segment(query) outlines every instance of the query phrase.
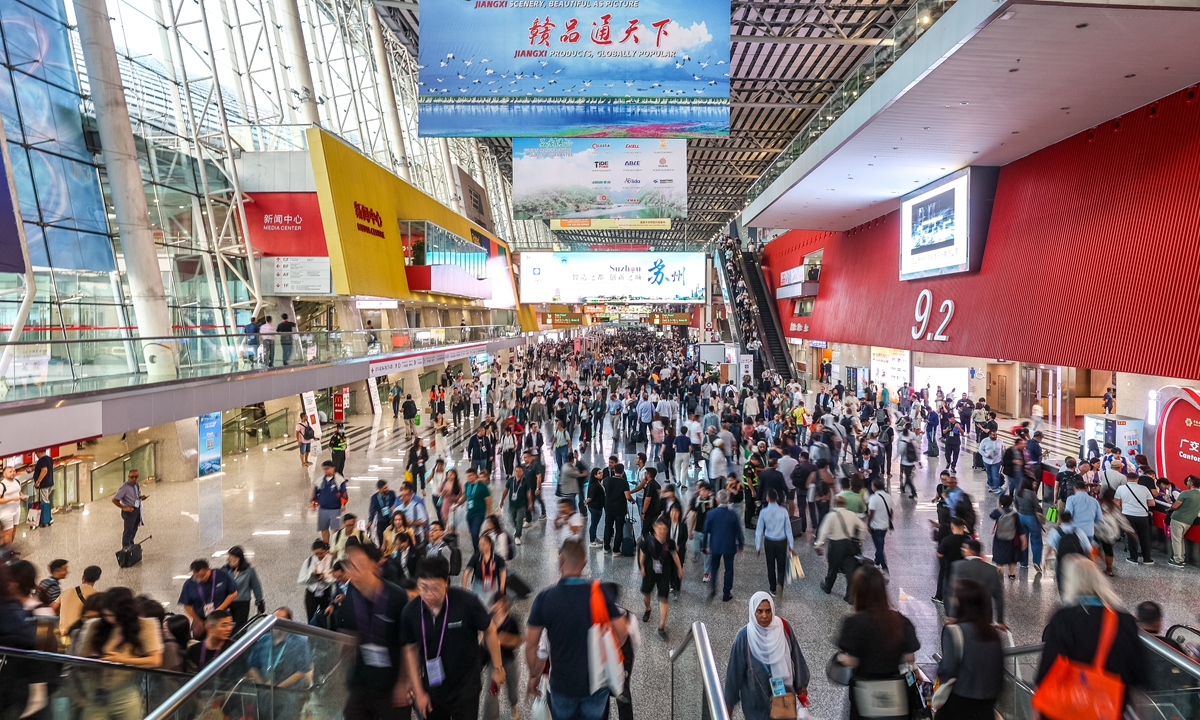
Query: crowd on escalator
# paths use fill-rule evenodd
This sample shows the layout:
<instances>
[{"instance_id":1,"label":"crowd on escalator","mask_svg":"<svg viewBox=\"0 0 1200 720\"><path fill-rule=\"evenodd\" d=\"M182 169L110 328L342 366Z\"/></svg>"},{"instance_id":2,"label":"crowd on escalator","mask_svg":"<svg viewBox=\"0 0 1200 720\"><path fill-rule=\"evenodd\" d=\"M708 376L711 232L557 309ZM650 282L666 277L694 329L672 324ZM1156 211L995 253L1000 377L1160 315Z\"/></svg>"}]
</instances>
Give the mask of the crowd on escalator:
<instances>
[{"instance_id":1,"label":"crowd on escalator","mask_svg":"<svg viewBox=\"0 0 1200 720\"><path fill-rule=\"evenodd\" d=\"M720 240L724 262L725 276L727 281L735 315L733 321L737 324L744 349L754 355L756 362L761 362L761 353L762 343L758 335L758 326L756 322L757 309L753 298L745 282L739 260L742 251L736 239L726 235Z\"/></svg>"}]
</instances>

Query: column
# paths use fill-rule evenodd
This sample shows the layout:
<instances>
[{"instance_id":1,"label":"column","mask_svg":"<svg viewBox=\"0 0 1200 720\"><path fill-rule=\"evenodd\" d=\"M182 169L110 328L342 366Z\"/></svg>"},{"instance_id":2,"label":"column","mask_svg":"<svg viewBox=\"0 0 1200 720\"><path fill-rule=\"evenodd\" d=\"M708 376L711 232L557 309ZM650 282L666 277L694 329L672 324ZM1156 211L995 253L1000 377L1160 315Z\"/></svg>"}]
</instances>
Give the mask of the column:
<instances>
[{"instance_id":1,"label":"column","mask_svg":"<svg viewBox=\"0 0 1200 720\"><path fill-rule=\"evenodd\" d=\"M75 0L78 28L117 221L123 254L139 335L143 338L162 338L172 336L171 318L154 242L132 127L119 71L106 0ZM141 339L148 375L174 377L177 372L173 343Z\"/></svg>"},{"instance_id":2,"label":"column","mask_svg":"<svg viewBox=\"0 0 1200 720\"><path fill-rule=\"evenodd\" d=\"M401 178L407 182L412 183L408 157L393 82L388 52L385 42L382 24L376 8L372 5L366 10L369 14L374 58L376 66L376 84L379 89L380 99L384 116L385 128L394 159L395 168Z\"/></svg>"},{"instance_id":3,"label":"column","mask_svg":"<svg viewBox=\"0 0 1200 720\"><path fill-rule=\"evenodd\" d=\"M301 24L297 0L279 0L277 6L284 43L280 50L285 66L289 68L299 96L298 114L304 124L315 125L319 124L318 112L311 71Z\"/></svg>"},{"instance_id":4,"label":"column","mask_svg":"<svg viewBox=\"0 0 1200 720\"><path fill-rule=\"evenodd\" d=\"M438 143L447 186L451 202L451 208L456 212L463 215L463 210L460 194L458 190L458 181L456 177L456 167L452 160L447 137L438 138Z\"/></svg>"}]
</instances>

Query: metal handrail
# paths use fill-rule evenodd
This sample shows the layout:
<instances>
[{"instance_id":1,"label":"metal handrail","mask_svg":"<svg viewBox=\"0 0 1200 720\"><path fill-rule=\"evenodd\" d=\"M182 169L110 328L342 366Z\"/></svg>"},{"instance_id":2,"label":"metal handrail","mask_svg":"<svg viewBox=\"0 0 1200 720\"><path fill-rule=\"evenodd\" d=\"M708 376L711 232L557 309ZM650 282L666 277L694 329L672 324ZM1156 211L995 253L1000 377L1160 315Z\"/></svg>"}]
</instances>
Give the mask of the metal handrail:
<instances>
[{"instance_id":1,"label":"metal handrail","mask_svg":"<svg viewBox=\"0 0 1200 720\"><path fill-rule=\"evenodd\" d=\"M238 333L214 333L204 334L161 336L130 336L79 338L55 338L40 340L7 342L0 342L0 347L28 345L102 343L100 342L167 341L175 342L227 338L245 339L254 338L273 337L269 335ZM506 328L510 336L521 333L518 325L456 325L446 326L407 328L376 328L369 330L322 330L296 331L287 335L299 336L368 335L421 332L430 332L440 330L467 330L491 328ZM274 338L284 334L277 333ZM61 332L57 330L50 332Z\"/></svg>"},{"instance_id":2,"label":"metal handrail","mask_svg":"<svg viewBox=\"0 0 1200 720\"><path fill-rule=\"evenodd\" d=\"M712 720L730 720L730 715L726 705L722 686L708 637L706 627L703 622L695 622L691 626L682 643L675 649L670 652L670 660L672 667L690 645L694 643L701 670L703 688L708 708L708 717ZM672 687L672 717L674 714L674 691Z\"/></svg>"},{"instance_id":3,"label":"metal handrail","mask_svg":"<svg viewBox=\"0 0 1200 720\"><path fill-rule=\"evenodd\" d=\"M147 714L144 720L167 720L193 696L200 691L214 678L241 658L244 653L249 651L258 640L274 629L284 630L293 634L323 639L347 645L354 645L354 639L346 635L287 620L272 615L263 618L252 625L250 629L170 697L164 703Z\"/></svg>"},{"instance_id":4,"label":"metal handrail","mask_svg":"<svg viewBox=\"0 0 1200 720\"><path fill-rule=\"evenodd\" d=\"M99 659L61 653L27 650L5 647L0 647L0 664L4 663L10 657L31 661L38 661L97 670L114 670L122 672L141 672L170 677L191 677L190 674L166 669L149 667L141 667Z\"/></svg>"}]
</instances>

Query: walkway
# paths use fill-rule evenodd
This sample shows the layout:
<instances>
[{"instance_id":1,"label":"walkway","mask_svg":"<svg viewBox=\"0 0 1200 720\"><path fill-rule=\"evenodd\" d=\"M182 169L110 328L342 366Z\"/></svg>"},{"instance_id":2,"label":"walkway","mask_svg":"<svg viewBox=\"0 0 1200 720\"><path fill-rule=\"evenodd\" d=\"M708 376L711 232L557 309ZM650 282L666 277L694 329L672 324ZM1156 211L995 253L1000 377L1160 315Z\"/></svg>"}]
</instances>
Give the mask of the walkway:
<instances>
[{"instance_id":1,"label":"walkway","mask_svg":"<svg viewBox=\"0 0 1200 720\"><path fill-rule=\"evenodd\" d=\"M17 547L43 571L52 558L70 559L73 584L86 565L99 564L104 570L100 588L122 585L174 605L191 561L202 556L219 565L230 545L242 545L261 576L269 609L281 605L302 608L303 589L295 580L313 538L316 519L307 502L320 465L302 469L295 452L263 449L228 458L219 501L202 512L220 509L221 526L213 529L215 540L201 546L201 505L196 481L147 487L146 524L140 537L154 536L145 546L145 561L136 568L119 570L113 559L121 530L116 511L107 501L94 503L82 511L57 515L53 528L18 532ZM689 553L682 597L672 600L668 644L656 637L657 606L651 623L642 625L643 647L636 661L633 682L636 717L657 720L668 717L670 705L661 701L669 686L668 648L681 640L689 623L705 621L722 675L734 635L747 621L747 600L753 592L766 587L764 562L749 551L738 558L733 602L709 604L694 551ZM899 500L894 530L887 542L894 604L915 623L922 646L917 659L926 663L939 648L939 610L930 600L938 572L928 526L936 514L929 500L936 482L936 470L927 466L917 473L919 501ZM849 608L840 598L842 579L829 597L816 587L826 564L805 541L799 551L808 578L785 589L780 612L795 628L814 677L810 689L813 716L827 720L844 716L846 690L830 686L822 673L840 622ZM377 477L397 482L403 477L403 423L386 417L353 416L349 422L350 448L346 473L352 497L348 509L364 516ZM1197 582L1196 569L1173 570L1162 561L1152 568L1117 562L1116 589L1131 607L1145 598L1164 604L1168 623L1194 621L1190 598ZM1018 644L1036 642L1058 599L1053 576L1021 572L1015 581L1006 581L1008 620ZM511 567L537 589L556 581L554 542L545 536L544 522L525 530L525 541ZM623 604L640 613L636 561L591 552L591 573L624 586ZM994 496L984 492L984 472L970 470L969 454L960 465L961 485L976 498L980 518L986 518L997 502ZM584 458L589 465L602 461L612 450L609 437ZM515 605L521 617L528 615L529 600ZM990 523L983 519L980 526L990 545ZM621 452L632 467L632 448L622 447ZM553 506L551 485L545 487L548 508ZM462 469L463 443L454 451Z\"/></svg>"}]
</instances>

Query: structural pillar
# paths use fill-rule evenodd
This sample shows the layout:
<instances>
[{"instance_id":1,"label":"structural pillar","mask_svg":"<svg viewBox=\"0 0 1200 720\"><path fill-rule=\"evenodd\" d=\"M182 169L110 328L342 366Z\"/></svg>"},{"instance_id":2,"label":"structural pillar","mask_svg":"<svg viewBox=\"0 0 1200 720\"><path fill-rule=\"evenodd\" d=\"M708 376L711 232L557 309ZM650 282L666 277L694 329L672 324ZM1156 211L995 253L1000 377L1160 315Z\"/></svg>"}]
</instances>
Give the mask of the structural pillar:
<instances>
[{"instance_id":1,"label":"structural pillar","mask_svg":"<svg viewBox=\"0 0 1200 720\"><path fill-rule=\"evenodd\" d=\"M105 0L74 0L81 43L117 221L127 276L139 334L147 369L150 376L176 376L176 363L173 341L155 339L173 336L170 313L149 218L144 186Z\"/></svg>"},{"instance_id":2,"label":"structural pillar","mask_svg":"<svg viewBox=\"0 0 1200 720\"><path fill-rule=\"evenodd\" d=\"M311 70L301 23L297 0L278 0L277 6L284 43L281 50L285 66L289 68L299 97L298 115L302 123L309 125L319 125L318 111Z\"/></svg>"},{"instance_id":3,"label":"structural pillar","mask_svg":"<svg viewBox=\"0 0 1200 720\"><path fill-rule=\"evenodd\" d=\"M387 48L385 42L382 24L375 6L371 4L367 10L369 14L374 58L376 66L376 82L380 92L380 97L388 139L391 146L397 172L403 180L412 184L405 141L401 125Z\"/></svg>"},{"instance_id":4,"label":"structural pillar","mask_svg":"<svg viewBox=\"0 0 1200 720\"><path fill-rule=\"evenodd\" d=\"M451 208L459 214L463 214L463 208L461 200L461 195L458 190L458 181L456 177L455 166L451 155L447 138L443 137L438 139L438 143L446 180L451 202Z\"/></svg>"}]
</instances>

